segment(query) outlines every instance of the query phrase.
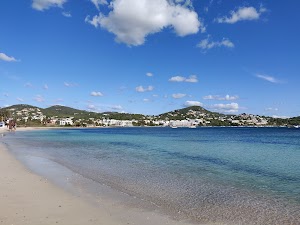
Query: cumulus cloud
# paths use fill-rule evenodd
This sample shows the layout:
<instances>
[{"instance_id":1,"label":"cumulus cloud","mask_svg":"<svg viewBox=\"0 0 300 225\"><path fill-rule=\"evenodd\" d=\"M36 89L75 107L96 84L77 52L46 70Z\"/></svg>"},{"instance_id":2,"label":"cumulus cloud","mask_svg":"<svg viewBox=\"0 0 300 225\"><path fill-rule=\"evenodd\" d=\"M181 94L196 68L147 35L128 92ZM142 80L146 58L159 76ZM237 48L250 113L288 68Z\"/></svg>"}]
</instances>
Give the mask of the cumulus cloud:
<instances>
[{"instance_id":1,"label":"cumulus cloud","mask_svg":"<svg viewBox=\"0 0 300 225\"><path fill-rule=\"evenodd\" d=\"M141 86L139 86L134 89L138 92L144 92L151 91L155 88L152 86L145 87Z\"/></svg>"},{"instance_id":2,"label":"cumulus cloud","mask_svg":"<svg viewBox=\"0 0 300 225\"><path fill-rule=\"evenodd\" d=\"M201 102L197 101L186 101L184 104L184 106L188 107L191 106L202 106L203 104Z\"/></svg>"},{"instance_id":3,"label":"cumulus cloud","mask_svg":"<svg viewBox=\"0 0 300 225\"><path fill-rule=\"evenodd\" d=\"M262 13L266 12L266 8L265 8L261 6L258 10L253 7L241 7L236 10L238 11L231 11L229 17L224 16L226 17L217 18L216 21L219 23L226 23L233 24L239 21L248 20L258 20L260 17Z\"/></svg>"},{"instance_id":4,"label":"cumulus cloud","mask_svg":"<svg viewBox=\"0 0 300 225\"><path fill-rule=\"evenodd\" d=\"M239 108L239 107L238 103L230 103L228 104L214 104L212 107L212 108L221 112L230 113L234 113L238 112Z\"/></svg>"},{"instance_id":5,"label":"cumulus cloud","mask_svg":"<svg viewBox=\"0 0 300 225\"><path fill-rule=\"evenodd\" d=\"M115 0L110 3L109 8L111 10L107 16L101 13L93 17L87 16L85 20L86 22L91 24L96 27L101 27L116 35L115 41L124 43L130 46L136 46L141 45L144 43L147 36L161 31L165 28L172 27L177 35L182 37L188 35L197 33L202 25L196 12L190 7L180 3L169 0L138 0L140 1L132 0Z\"/></svg>"},{"instance_id":6,"label":"cumulus cloud","mask_svg":"<svg viewBox=\"0 0 300 225\"><path fill-rule=\"evenodd\" d=\"M256 74L256 78L257 77L261 79L265 80L272 83L282 83L282 81L281 81L276 78L275 77L263 74Z\"/></svg>"},{"instance_id":7,"label":"cumulus cloud","mask_svg":"<svg viewBox=\"0 0 300 225\"><path fill-rule=\"evenodd\" d=\"M37 10L39 11L43 11L52 7L58 7L62 8L64 3L68 2L66 1L68 0L33 0L32 3L32 8Z\"/></svg>"},{"instance_id":8,"label":"cumulus cloud","mask_svg":"<svg viewBox=\"0 0 300 225\"><path fill-rule=\"evenodd\" d=\"M153 74L149 72L145 74L147 75L145 76L152 77L153 75Z\"/></svg>"},{"instance_id":9,"label":"cumulus cloud","mask_svg":"<svg viewBox=\"0 0 300 225\"><path fill-rule=\"evenodd\" d=\"M90 95L95 97L99 96L103 96L104 95L100 92L92 91L90 94Z\"/></svg>"},{"instance_id":10,"label":"cumulus cloud","mask_svg":"<svg viewBox=\"0 0 300 225\"><path fill-rule=\"evenodd\" d=\"M239 99L239 96L235 95L235 96L226 95L223 97L224 96L214 95L206 95L208 96L204 96L203 99L208 100L224 100L231 101Z\"/></svg>"},{"instance_id":11,"label":"cumulus cloud","mask_svg":"<svg viewBox=\"0 0 300 225\"><path fill-rule=\"evenodd\" d=\"M182 93L178 93L176 94L172 94L172 97L176 99L182 98L186 96L187 95Z\"/></svg>"},{"instance_id":12,"label":"cumulus cloud","mask_svg":"<svg viewBox=\"0 0 300 225\"><path fill-rule=\"evenodd\" d=\"M172 82L187 82L194 83L198 82L197 76L196 75L192 75L187 78L182 76L175 76L170 78L169 81Z\"/></svg>"},{"instance_id":13,"label":"cumulus cloud","mask_svg":"<svg viewBox=\"0 0 300 225\"><path fill-rule=\"evenodd\" d=\"M48 90L49 88L47 84L46 83L43 87L43 89Z\"/></svg>"},{"instance_id":14,"label":"cumulus cloud","mask_svg":"<svg viewBox=\"0 0 300 225\"><path fill-rule=\"evenodd\" d=\"M173 76L175 77L171 77L169 80L169 81L174 82L183 82L187 79L185 77L179 76Z\"/></svg>"},{"instance_id":15,"label":"cumulus cloud","mask_svg":"<svg viewBox=\"0 0 300 225\"><path fill-rule=\"evenodd\" d=\"M0 60L2 60L8 62L14 62L19 61L17 60L13 57L12 56L8 56L4 53L1 53L0 51Z\"/></svg>"},{"instance_id":16,"label":"cumulus cloud","mask_svg":"<svg viewBox=\"0 0 300 225\"><path fill-rule=\"evenodd\" d=\"M38 102L44 102L45 100L41 95L37 95L33 100L34 100Z\"/></svg>"},{"instance_id":17,"label":"cumulus cloud","mask_svg":"<svg viewBox=\"0 0 300 225\"><path fill-rule=\"evenodd\" d=\"M213 48L220 47L234 48L234 43L229 40L230 39L223 38L223 40L221 41L211 41L209 37L207 38L202 40L197 44L197 48L198 47L204 50L208 50Z\"/></svg>"}]
</instances>

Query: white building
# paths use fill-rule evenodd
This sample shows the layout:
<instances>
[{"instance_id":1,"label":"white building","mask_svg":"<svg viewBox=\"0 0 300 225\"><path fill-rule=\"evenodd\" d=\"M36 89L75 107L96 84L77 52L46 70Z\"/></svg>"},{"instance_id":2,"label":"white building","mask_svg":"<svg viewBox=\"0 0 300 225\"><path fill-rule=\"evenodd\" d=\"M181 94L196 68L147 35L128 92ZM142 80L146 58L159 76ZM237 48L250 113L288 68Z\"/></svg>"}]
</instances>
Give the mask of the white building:
<instances>
[{"instance_id":1,"label":"white building","mask_svg":"<svg viewBox=\"0 0 300 225\"><path fill-rule=\"evenodd\" d=\"M73 121L72 118L64 118L59 120L59 125L62 126L69 125L73 125Z\"/></svg>"}]
</instances>

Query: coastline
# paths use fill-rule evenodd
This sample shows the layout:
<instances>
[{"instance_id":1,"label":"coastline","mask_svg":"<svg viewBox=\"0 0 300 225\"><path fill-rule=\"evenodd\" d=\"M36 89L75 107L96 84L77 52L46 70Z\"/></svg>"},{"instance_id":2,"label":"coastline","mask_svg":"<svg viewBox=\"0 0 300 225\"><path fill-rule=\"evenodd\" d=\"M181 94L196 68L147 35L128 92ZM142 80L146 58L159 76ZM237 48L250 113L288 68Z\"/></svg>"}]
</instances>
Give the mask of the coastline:
<instances>
[{"instance_id":1,"label":"coastline","mask_svg":"<svg viewBox=\"0 0 300 225\"><path fill-rule=\"evenodd\" d=\"M45 178L32 172L13 156L2 141L0 141L0 224L18 224L43 225L63 224L67 225L86 224L120 225L137 224L154 225L165 224L184 225L189 224L183 221L176 221L168 217L157 212L146 211L143 209L127 208L123 205L119 205L114 201L100 199L97 204L93 204L83 197L75 195L57 186ZM27 131L34 130L37 128L18 128L19 131ZM8 130L1 130L0 134L4 134Z\"/></svg>"}]
</instances>

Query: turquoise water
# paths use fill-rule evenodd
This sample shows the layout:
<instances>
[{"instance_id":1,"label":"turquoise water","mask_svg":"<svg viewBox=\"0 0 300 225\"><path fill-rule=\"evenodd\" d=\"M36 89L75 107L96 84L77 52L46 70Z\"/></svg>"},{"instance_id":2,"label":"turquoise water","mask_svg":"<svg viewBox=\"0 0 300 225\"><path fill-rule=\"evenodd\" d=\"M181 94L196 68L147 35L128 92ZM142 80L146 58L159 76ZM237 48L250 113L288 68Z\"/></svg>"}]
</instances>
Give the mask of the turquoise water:
<instances>
[{"instance_id":1,"label":"turquoise water","mask_svg":"<svg viewBox=\"0 0 300 225\"><path fill-rule=\"evenodd\" d=\"M181 128L176 129L164 128L109 128L105 129L77 129L55 130L41 130L29 132L17 132L13 135L8 135L5 140L12 152L20 156L31 156L45 158L60 164L83 176L100 184L105 184L118 191L124 192L132 196L151 202L160 207L161 211L174 215L180 219L189 219L195 222L211 222L233 224L300 224L300 133L299 129L275 128L199 128L195 129Z\"/></svg>"}]
</instances>

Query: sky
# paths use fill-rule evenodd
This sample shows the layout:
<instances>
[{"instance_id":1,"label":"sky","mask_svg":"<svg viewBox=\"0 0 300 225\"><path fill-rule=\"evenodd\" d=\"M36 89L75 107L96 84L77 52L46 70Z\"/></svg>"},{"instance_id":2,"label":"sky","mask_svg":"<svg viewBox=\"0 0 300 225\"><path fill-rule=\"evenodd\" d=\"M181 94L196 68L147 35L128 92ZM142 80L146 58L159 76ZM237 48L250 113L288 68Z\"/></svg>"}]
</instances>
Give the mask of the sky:
<instances>
[{"instance_id":1,"label":"sky","mask_svg":"<svg viewBox=\"0 0 300 225\"><path fill-rule=\"evenodd\" d=\"M247 113L277 117L287 117L300 116L300 28L300 1L291 0L283 1L260 0L236 1L213 0L23 0L0 0L0 108L16 104L29 104L44 108L54 105L62 105L97 112L113 111L154 115L189 106L198 105L212 111L230 114Z\"/></svg>"}]
</instances>

